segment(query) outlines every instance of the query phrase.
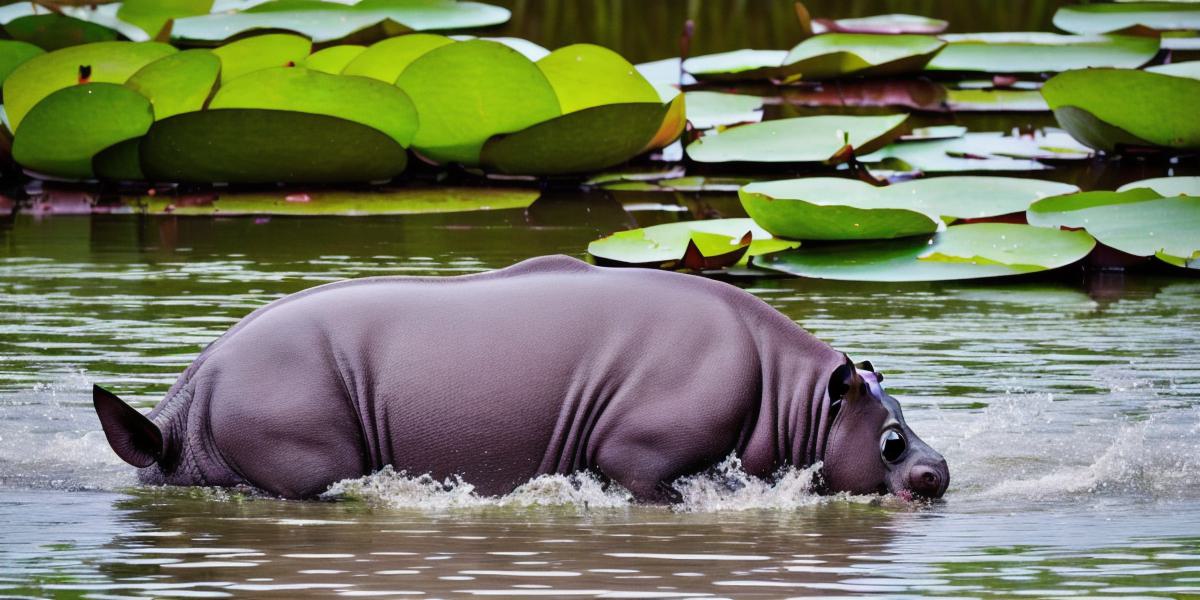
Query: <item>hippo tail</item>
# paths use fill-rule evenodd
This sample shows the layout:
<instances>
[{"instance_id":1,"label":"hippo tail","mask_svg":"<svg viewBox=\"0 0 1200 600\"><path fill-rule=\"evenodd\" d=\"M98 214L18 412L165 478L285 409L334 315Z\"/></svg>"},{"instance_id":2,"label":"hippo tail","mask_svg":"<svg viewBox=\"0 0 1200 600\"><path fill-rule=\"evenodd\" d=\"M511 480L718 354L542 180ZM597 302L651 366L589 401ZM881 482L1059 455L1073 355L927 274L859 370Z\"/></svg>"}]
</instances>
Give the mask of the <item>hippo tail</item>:
<instances>
[{"instance_id":1,"label":"hippo tail","mask_svg":"<svg viewBox=\"0 0 1200 600\"><path fill-rule=\"evenodd\" d=\"M143 468L153 465L163 457L165 449L163 433L150 419L112 393L97 385L93 385L93 403L109 445L122 460L136 467Z\"/></svg>"}]
</instances>

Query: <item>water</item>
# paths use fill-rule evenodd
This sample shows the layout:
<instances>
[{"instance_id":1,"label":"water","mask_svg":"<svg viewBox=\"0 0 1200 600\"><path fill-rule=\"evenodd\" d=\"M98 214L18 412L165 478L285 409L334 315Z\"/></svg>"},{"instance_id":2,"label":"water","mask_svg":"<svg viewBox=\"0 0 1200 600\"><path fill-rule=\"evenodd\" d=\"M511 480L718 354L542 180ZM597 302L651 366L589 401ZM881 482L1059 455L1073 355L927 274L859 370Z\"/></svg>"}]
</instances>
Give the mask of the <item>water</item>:
<instances>
[{"instance_id":1,"label":"water","mask_svg":"<svg viewBox=\"0 0 1200 600\"><path fill-rule=\"evenodd\" d=\"M150 407L197 352L243 314L285 294L334 279L384 274L456 274L506 266L526 256L559 252L578 255L590 239L639 219L645 222L675 217L626 211L595 194L571 201L549 197L525 211L391 218L181 218L120 215L13 217L0 228L0 464L0 595L44 597L262 597L391 595L430 598L467 597L754 598L872 594L926 596L1181 596L1200 593L1200 371L1198 280L1110 275L1077 281L1037 280L999 284L844 284L767 278L736 280L825 340L886 372L890 391L903 401L909 422L951 465L953 482L944 502L925 507L892 498L813 497L803 472L790 473L774 485L746 479L733 464L678 484L685 502L672 508L633 506L625 494L586 477L544 477L503 498L480 498L466 485L387 473L336 485L325 502L284 502L241 490L137 488L132 471L110 453L90 407L89 385L100 382L142 407Z\"/></svg>"}]
</instances>

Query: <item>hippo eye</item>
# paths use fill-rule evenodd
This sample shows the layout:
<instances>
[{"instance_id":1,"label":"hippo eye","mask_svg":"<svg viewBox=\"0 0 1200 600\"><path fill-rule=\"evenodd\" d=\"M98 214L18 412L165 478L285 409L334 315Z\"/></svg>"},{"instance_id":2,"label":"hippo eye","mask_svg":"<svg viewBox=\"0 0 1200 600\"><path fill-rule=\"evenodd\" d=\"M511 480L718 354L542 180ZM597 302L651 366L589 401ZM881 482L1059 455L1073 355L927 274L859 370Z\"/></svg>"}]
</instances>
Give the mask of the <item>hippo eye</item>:
<instances>
[{"instance_id":1,"label":"hippo eye","mask_svg":"<svg viewBox=\"0 0 1200 600\"><path fill-rule=\"evenodd\" d=\"M890 463L898 461L904 453L906 449L906 442L902 434L894 430L889 430L881 437L881 454L884 460Z\"/></svg>"}]
</instances>

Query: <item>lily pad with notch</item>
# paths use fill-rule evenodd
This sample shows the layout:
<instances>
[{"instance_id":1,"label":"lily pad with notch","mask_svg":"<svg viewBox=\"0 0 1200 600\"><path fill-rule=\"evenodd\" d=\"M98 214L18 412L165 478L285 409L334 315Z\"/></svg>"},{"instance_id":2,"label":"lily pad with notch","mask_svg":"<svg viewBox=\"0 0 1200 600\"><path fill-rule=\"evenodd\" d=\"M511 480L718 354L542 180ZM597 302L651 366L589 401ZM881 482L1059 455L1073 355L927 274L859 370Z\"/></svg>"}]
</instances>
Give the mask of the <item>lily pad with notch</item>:
<instances>
[{"instance_id":1,"label":"lily pad with notch","mask_svg":"<svg viewBox=\"0 0 1200 600\"><path fill-rule=\"evenodd\" d=\"M1000 73L1041 73L1105 67L1112 68L1137 68L1152 60L1159 51L1158 38L1135 36L1074 36L1040 32L998 32L994 33L948 34L940 37L949 43L931 60L926 69L932 71Z\"/></svg>"},{"instance_id":2,"label":"lily pad with notch","mask_svg":"<svg viewBox=\"0 0 1200 600\"><path fill-rule=\"evenodd\" d=\"M770 234L747 218L736 218L668 223L644 228L618 232L589 244L588 253L600 264L663 268L684 268L696 270L714 269L743 264L751 257L798 247L798 242L773 239Z\"/></svg>"},{"instance_id":3,"label":"lily pad with notch","mask_svg":"<svg viewBox=\"0 0 1200 600\"><path fill-rule=\"evenodd\" d=\"M1128 254L1145 257L1159 255L1189 259L1200 253L1200 196L1176 196L1164 197L1152 189L1140 187L1121 192L1094 191L1046 198L1035 203L1027 210L1027 219L1031 225L1055 228L1082 228L1107 246Z\"/></svg>"},{"instance_id":4,"label":"lily pad with notch","mask_svg":"<svg viewBox=\"0 0 1200 600\"><path fill-rule=\"evenodd\" d=\"M1060 268L1076 263L1088 255L1096 241L1084 231L1064 231L1017 224L995 223L952 225L931 237L906 238L893 240L813 245L753 259L751 265L802 277L851 281L900 282L963 280L1022 275Z\"/></svg>"},{"instance_id":5,"label":"lily pad with notch","mask_svg":"<svg viewBox=\"0 0 1200 600\"><path fill-rule=\"evenodd\" d=\"M688 157L697 162L708 163L735 162L789 163L808 162L836 162L848 144L855 152L866 154L885 145L903 133L907 114L873 116L816 116L774 120L730 128L718 133L704 136L687 146L686 151Z\"/></svg>"}]
</instances>

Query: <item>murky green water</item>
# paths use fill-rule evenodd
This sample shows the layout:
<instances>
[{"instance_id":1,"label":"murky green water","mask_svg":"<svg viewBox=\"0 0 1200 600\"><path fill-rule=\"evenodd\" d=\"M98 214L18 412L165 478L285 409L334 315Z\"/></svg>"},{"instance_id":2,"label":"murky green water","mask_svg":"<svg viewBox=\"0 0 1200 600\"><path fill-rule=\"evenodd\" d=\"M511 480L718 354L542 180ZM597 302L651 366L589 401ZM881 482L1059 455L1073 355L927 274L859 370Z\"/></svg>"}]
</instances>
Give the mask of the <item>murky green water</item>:
<instances>
[{"instance_id":1,"label":"murky green water","mask_svg":"<svg viewBox=\"0 0 1200 600\"><path fill-rule=\"evenodd\" d=\"M589 239L633 221L670 219L657 212L626 212L603 196L538 202L530 210L386 219L18 216L0 228L0 582L0 595L79 597L275 597L346 595L632 597L776 597L855 594L979 596L1181 596L1200 593L1200 455L1199 280L1109 277L1069 283L863 285L760 279L739 282L835 346L884 369L914 428L951 462L953 481L944 503L918 508L894 500L821 499L799 492L799 474L773 487L752 483L738 488L735 472L700 479L687 486L686 504L673 510L635 506L594 484L549 479L504 499L479 499L467 488L386 476L366 480L335 502L287 502L236 493L136 488L133 473L109 452L91 410L87 387L97 381L149 407L197 352L243 314L281 295L330 280L381 274L451 274L505 266L529 255L560 252L578 255Z\"/></svg>"}]
</instances>

